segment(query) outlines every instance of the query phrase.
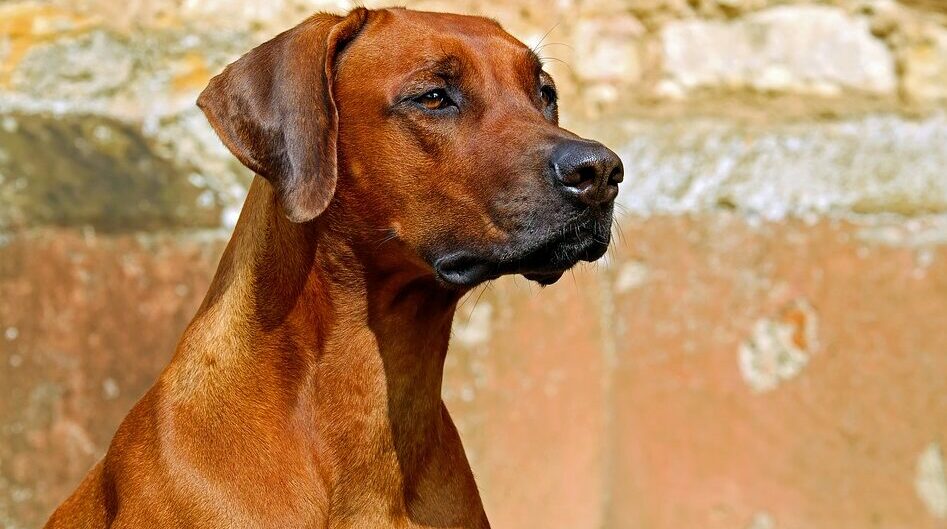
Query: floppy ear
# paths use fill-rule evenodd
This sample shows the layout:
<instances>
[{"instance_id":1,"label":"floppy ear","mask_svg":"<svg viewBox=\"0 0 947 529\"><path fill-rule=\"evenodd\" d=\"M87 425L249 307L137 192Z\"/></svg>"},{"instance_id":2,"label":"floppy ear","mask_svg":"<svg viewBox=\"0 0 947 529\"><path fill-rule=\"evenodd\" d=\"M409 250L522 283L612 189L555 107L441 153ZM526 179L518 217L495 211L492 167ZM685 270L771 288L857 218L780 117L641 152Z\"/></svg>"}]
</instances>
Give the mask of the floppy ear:
<instances>
[{"instance_id":1,"label":"floppy ear","mask_svg":"<svg viewBox=\"0 0 947 529\"><path fill-rule=\"evenodd\" d=\"M314 15L302 23L252 50L214 77L198 98L198 104L225 145L248 168L267 179L273 185L286 216L295 223L313 219L324 211L334 195L337 177L337 153L338 117L332 91L333 69L336 56L364 25L368 15L367 9L357 8L344 17L325 14Z\"/></svg>"}]
</instances>

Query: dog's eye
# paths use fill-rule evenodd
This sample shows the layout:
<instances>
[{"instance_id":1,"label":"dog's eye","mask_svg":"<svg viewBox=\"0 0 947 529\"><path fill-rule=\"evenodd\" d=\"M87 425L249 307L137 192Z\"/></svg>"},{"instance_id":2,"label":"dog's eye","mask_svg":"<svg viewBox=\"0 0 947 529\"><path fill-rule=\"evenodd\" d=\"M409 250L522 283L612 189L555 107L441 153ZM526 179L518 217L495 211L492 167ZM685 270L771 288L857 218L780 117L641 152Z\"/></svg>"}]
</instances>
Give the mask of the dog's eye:
<instances>
[{"instance_id":1,"label":"dog's eye","mask_svg":"<svg viewBox=\"0 0 947 529\"><path fill-rule=\"evenodd\" d=\"M553 105L557 102L558 96L555 88L550 85L545 85L540 88L540 95L542 99L545 106L549 106Z\"/></svg>"},{"instance_id":2,"label":"dog's eye","mask_svg":"<svg viewBox=\"0 0 947 529\"><path fill-rule=\"evenodd\" d=\"M437 110L445 108L453 104L452 100L447 95L444 89L435 89L429 91L413 100L428 110Z\"/></svg>"}]
</instances>

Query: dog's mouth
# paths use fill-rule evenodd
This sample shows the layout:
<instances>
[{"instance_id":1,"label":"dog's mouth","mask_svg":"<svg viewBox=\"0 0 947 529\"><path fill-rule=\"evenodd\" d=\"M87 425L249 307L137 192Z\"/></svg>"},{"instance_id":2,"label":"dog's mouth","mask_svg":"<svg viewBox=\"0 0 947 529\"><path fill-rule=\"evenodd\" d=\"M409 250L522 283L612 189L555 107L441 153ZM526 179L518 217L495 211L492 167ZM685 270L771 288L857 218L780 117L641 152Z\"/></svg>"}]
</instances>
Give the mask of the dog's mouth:
<instances>
[{"instance_id":1,"label":"dog's mouth","mask_svg":"<svg viewBox=\"0 0 947 529\"><path fill-rule=\"evenodd\" d=\"M438 279L447 285L457 288L469 288L504 275L519 274L544 286L555 283L565 272L580 262L593 262L602 257L607 251L610 240L611 215L605 218L591 219L570 224L551 235L531 244L521 245L520 249L498 251L491 255L465 250L456 251L436 259L433 266Z\"/></svg>"}]
</instances>

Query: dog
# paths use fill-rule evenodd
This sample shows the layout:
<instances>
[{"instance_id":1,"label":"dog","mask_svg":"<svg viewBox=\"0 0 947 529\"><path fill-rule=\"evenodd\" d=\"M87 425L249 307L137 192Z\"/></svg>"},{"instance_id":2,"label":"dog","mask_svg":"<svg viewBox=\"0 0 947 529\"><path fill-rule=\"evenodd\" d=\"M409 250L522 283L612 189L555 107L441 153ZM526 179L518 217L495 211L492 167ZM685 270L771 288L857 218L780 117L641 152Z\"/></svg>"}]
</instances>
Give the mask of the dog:
<instances>
[{"instance_id":1,"label":"dog","mask_svg":"<svg viewBox=\"0 0 947 529\"><path fill-rule=\"evenodd\" d=\"M595 261L608 250L613 206L624 171L617 155L598 142L583 139L559 127L556 87L536 54L487 18L406 10L357 8L345 15L318 14L247 53L211 80L197 102L227 148L257 176L205 299L186 330L168 367L121 424L107 453L48 521L47 528L485 528L489 526L461 441L441 397L442 374L455 307L462 296L476 286L506 274L519 274L542 285L552 284L579 261Z\"/></svg>"}]
</instances>

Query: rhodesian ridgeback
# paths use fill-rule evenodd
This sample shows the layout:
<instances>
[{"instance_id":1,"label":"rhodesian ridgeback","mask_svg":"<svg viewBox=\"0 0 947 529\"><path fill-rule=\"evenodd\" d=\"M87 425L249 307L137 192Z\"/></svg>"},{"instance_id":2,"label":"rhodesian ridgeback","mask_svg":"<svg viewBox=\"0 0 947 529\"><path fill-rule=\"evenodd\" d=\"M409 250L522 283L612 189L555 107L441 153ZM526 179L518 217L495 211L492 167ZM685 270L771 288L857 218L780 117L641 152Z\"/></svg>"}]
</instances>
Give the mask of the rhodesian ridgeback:
<instances>
[{"instance_id":1,"label":"rhodesian ridgeback","mask_svg":"<svg viewBox=\"0 0 947 529\"><path fill-rule=\"evenodd\" d=\"M207 296L184 333L172 361L119 427L107 454L52 516L46 527L177 528L488 528L488 522L458 433L441 398L442 373L456 304L469 289L505 274L520 274L541 284L551 284L576 263L601 258L609 244L613 204L624 173L620 159L600 143L580 138L558 126L556 88L536 54L487 18L392 9L357 9L344 16L318 14L249 52L211 80L197 102L226 146L257 175Z\"/></svg>"}]
</instances>

